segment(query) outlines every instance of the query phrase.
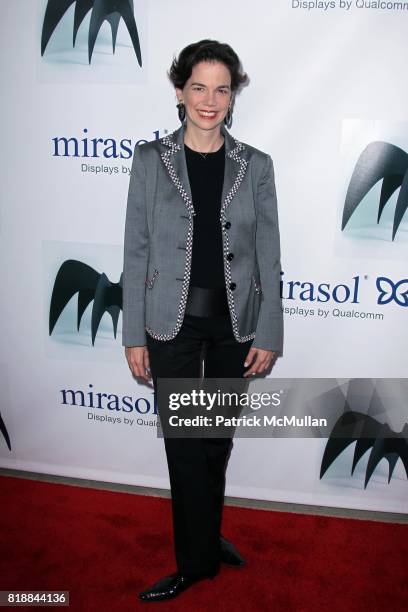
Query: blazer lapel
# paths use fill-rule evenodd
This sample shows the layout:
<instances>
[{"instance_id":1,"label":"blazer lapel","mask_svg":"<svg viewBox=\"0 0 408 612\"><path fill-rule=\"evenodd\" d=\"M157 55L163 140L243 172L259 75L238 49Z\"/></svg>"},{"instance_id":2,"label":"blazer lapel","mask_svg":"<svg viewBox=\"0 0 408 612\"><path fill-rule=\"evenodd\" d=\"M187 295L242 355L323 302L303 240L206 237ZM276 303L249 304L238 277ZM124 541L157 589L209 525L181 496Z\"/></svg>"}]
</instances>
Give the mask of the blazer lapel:
<instances>
[{"instance_id":1,"label":"blazer lapel","mask_svg":"<svg viewBox=\"0 0 408 612\"><path fill-rule=\"evenodd\" d=\"M166 167L172 181L184 201L188 211L191 216L196 214L192 202L192 197L183 145L184 145L184 125L172 133L162 138L162 142L166 149L161 155L163 162Z\"/></svg>"},{"instance_id":2,"label":"blazer lapel","mask_svg":"<svg viewBox=\"0 0 408 612\"><path fill-rule=\"evenodd\" d=\"M221 132L224 136L225 140L225 153L226 151L225 164L224 179L222 196L221 215L223 216L227 208L236 194L244 177L248 164L248 162L240 156L240 152L246 147L237 140L221 125Z\"/></svg>"},{"instance_id":3,"label":"blazer lapel","mask_svg":"<svg viewBox=\"0 0 408 612\"><path fill-rule=\"evenodd\" d=\"M194 216L196 213L193 206L192 197L183 145L184 145L184 133L185 127L183 123L181 127L172 133L162 138L162 142L165 147L165 151L161 153L161 157L172 181L184 201L190 216ZM225 140L225 165L221 209L221 216L223 216L227 208L236 194L247 170L248 162L239 154L246 147L233 137L222 124L221 131Z\"/></svg>"}]
</instances>

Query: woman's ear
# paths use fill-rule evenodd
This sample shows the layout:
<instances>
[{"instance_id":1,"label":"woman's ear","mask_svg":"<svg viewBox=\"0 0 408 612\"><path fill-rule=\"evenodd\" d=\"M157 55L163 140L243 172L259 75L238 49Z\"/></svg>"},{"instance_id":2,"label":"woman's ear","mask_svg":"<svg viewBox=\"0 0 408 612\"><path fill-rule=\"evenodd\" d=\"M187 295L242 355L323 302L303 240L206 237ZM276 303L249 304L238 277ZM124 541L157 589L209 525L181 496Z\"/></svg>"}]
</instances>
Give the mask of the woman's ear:
<instances>
[{"instance_id":1,"label":"woman's ear","mask_svg":"<svg viewBox=\"0 0 408 612\"><path fill-rule=\"evenodd\" d=\"M183 90L180 88L176 87L175 89L177 98L179 102L183 100Z\"/></svg>"}]
</instances>

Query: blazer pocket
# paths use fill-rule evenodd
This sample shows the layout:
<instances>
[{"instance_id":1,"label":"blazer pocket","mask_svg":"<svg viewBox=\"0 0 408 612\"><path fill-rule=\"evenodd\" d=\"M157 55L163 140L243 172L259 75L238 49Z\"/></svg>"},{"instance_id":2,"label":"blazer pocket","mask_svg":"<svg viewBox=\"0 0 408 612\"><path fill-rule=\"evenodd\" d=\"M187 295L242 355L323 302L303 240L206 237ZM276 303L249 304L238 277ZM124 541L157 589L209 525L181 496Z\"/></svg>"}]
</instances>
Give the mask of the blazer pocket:
<instances>
[{"instance_id":1,"label":"blazer pocket","mask_svg":"<svg viewBox=\"0 0 408 612\"><path fill-rule=\"evenodd\" d=\"M254 275L252 276L255 292L259 294L263 293L262 292L262 289L260 284L261 283L257 281Z\"/></svg>"},{"instance_id":2,"label":"blazer pocket","mask_svg":"<svg viewBox=\"0 0 408 612\"><path fill-rule=\"evenodd\" d=\"M156 269L154 269L152 274L150 278L148 276L146 279L146 284L148 289L152 289L157 276L159 273L160 272Z\"/></svg>"}]
</instances>

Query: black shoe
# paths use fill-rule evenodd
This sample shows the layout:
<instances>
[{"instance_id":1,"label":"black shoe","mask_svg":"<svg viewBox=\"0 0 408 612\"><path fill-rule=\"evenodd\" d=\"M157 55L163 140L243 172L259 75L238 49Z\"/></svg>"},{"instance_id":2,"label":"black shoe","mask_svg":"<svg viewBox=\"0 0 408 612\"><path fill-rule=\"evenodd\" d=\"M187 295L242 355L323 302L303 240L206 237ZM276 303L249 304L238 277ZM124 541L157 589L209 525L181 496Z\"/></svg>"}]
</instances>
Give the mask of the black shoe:
<instances>
[{"instance_id":1,"label":"black shoe","mask_svg":"<svg viewBox=\"0 0 408 612\"><path fill-rule=\"evenodd\" d=\"M187 576L179 573L175 573L161 579L157 582L149 589L140 593L139 594L139 598L144 601L160 601L176 597L182 592L200 580L208 578L213 578L217 573L194 576Z\"/></svg>"},{"instance_id":2,"label":"black shoe","mask_svg":"<svg viewBox=\"0 0 408 612\"><path fill-rule=\"evenodd\" d=\"M231 566L238 567L243 567L246 563L244 559L239 552L235 546L230 542L221 536L220 538L221 546L221 562Z\"/></svg>"}]
</instances>

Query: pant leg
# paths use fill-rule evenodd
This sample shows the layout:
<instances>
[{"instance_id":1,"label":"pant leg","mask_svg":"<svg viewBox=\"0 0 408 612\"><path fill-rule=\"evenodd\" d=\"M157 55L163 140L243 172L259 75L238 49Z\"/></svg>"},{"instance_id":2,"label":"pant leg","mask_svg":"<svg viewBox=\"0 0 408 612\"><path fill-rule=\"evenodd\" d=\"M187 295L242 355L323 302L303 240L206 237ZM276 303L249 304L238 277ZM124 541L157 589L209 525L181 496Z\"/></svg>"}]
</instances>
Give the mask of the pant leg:
<instances>
[{"instance_id":1,"label":"pant leg","mask_svg":"<svg viewBox=\"0 0 408 612\"><path fill-rule=\"evenodd\" d=\"M252 344L252 340L240 344L234 337L230 317L214 317L211 327L212 331L211 340L207 343L204 364L204 377L209 378L242 378L246 369L243 365L248 352ZM204 442L210 476L212 484L215 505L217 532L221 534L222 514L224 504L225 482L226 471L233 444L232 438L206 438Z\"/></svg>"},{"instance_id":2,"label":"pant leg","mask_svg":"<svg viewBox=\"0 0 408 612\"><path fill-rule=\"evenodd\" d=\"M215 572L219 566L219 539L217 505L214 500L213 485L208 466L208 460L203 439L197 438L164 438L171 488L175 553L178 571L187 575L192 575ZM157 341L148 336L147 340L152 378L157 397L157 379L161 377L172 378L200 378L201 355L206 332L202 327L200 318L186 316L181 329L175 338L169 341ZM160 416L160 404L158 410Z\"/></svg>"}]
</instances>

